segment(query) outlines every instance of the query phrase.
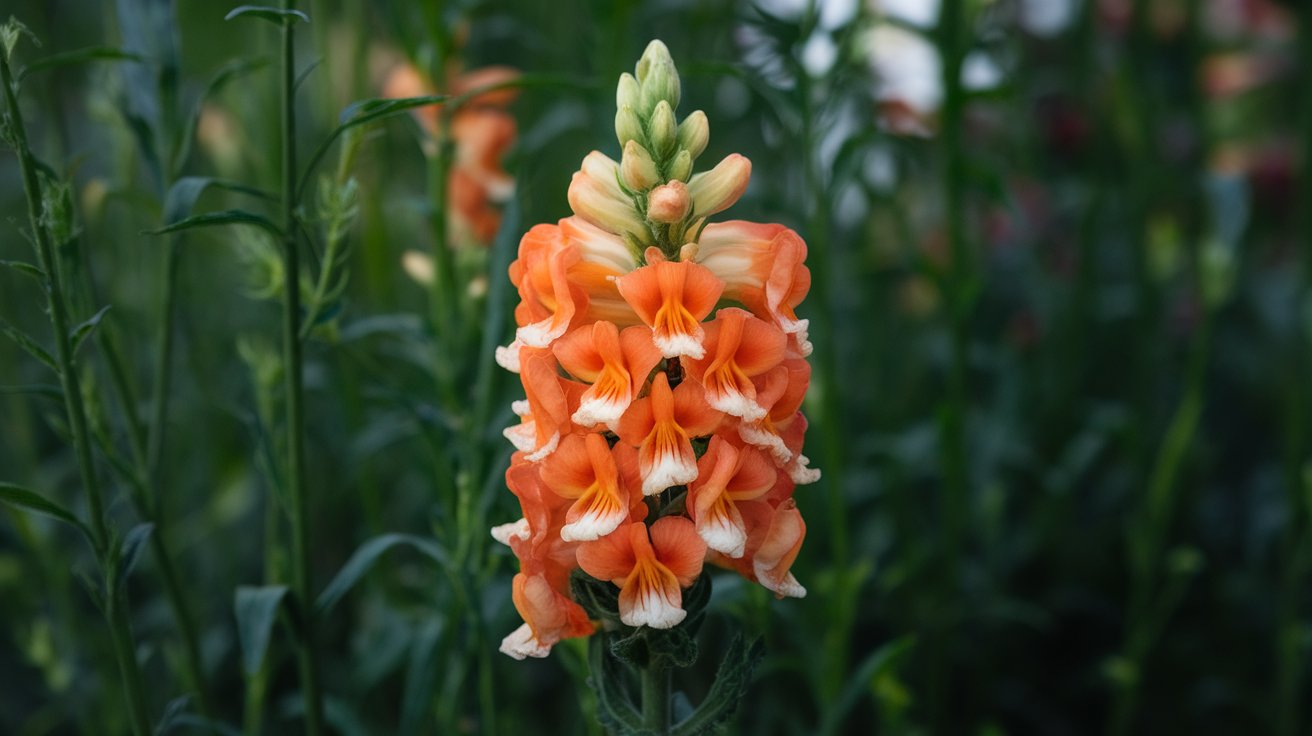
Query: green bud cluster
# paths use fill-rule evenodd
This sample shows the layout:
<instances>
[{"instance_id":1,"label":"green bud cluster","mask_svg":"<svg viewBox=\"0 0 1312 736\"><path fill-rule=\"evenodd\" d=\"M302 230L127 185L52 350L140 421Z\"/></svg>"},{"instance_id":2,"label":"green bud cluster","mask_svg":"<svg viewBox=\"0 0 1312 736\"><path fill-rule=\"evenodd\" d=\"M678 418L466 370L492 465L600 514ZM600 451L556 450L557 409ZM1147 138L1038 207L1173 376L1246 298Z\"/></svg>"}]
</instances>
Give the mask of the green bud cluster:
<instances>
[{"instance_id":1,"label":"green bud cluster","mask_svg":"<svg viewBox=\"0 0 1312 736\"><path fill-rule=\"evenodd\" d=\"M686 183L691 177L695 160L705 149L709 138L709 128L706 115L701 110L695 111L679 122L675 114L681 98L681 81L667 47L660 40L653 40L647 47L633 74L623 74L617 87L615 129L622 152L621 181L633 193L645 192L655 186L676 180Z\"/></svg>"}]
</instances>

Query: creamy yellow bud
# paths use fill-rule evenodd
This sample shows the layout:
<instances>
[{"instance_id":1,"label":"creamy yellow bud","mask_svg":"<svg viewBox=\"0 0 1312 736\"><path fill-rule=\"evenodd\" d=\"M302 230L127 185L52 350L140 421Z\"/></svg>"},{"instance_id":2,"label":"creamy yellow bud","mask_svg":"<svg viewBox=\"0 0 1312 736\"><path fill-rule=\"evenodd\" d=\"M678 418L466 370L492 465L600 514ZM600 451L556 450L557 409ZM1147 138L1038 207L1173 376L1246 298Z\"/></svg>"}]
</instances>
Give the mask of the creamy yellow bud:
<instances>
[{"instance_id":1,"label":"creamy yellow bud","mask_svg":"<svg viewBox=\"0 0 1312 736\"><path fill-rule=\"evenodd\" d=\"M730 154L711 170L693 176L687 186L693 201L693 209L697 217L703 217L720 212L734 204L744 192L750 179L751 163L747 158L739 154Z\"/></svg>"},{"instance_id":2,"label":"creamy yellow bud","mask_svg":"<svg viewBox=\"0 0 1312 736\"><path fill-rule=\"evenodd\" d=\"M634 191L645 191L660 182L660 175L656 165L648 151L635 140L630 140L625 144L620 166L620 177L625 186Z\"/></svg>"},{"instance_id":3,"label":"creamy yellow bud","mask_svg":"<svg viewBox=\"0 0 1312 736\"><path fill-rule=\"evenodd\" d=\"M693 159L699 156L705 149L709 141L709 125L707 117L703 111L697 110L687 116L678 126L678 140L679 146L687 151Z\"/></svg>"},{"instance_id":4,"label":"creamy yellow bud","mask_svg":"<svg viewBox=\"0 0 1312 736\"><path fill-rule=\"evenodd\" d=\"M600 152L594 151L584 158L581 170L575 173L568 191L568 201L573 211L584 220L608 232L629 236L644 244L651 239L650 231L641 216L635 209L631 199L621 190L618 180L618 164Z\"/></svg>"},{"instance_id":5,"label":"creamy yellow bud","mask_svg":"<svg viewBox=\"0 0 1312 736\"><path fill-rule=\"evenodd\" d=\"M666 184L656 187L649 192L647 217L651 222L666 224L671 224L682 221L688 214L691 208L691 197L685 184L677 179Z\"/></svg>"}]
</instances>

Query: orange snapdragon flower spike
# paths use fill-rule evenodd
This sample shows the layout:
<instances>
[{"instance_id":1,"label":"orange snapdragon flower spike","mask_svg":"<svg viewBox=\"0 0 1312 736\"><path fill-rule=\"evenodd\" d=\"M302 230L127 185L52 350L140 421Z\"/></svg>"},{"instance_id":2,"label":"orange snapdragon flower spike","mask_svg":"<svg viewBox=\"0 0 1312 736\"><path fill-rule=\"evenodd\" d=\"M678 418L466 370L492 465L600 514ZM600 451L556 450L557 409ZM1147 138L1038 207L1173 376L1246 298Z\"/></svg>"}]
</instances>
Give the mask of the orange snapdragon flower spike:
<instances>
[{"instance_id":1,"label":"orange snapdragon flower spike","mask_svg":"<svg viewBox=\"0 0 1312 736\"><path fill-rule=\"evenodd\" d=\"M784 597L806 594L790 570L805 538L805 525L793 496L796 488L819 478L802 452L807 424L802 409L811 379L807 322L796 313L811 286L804 241L783 225L705 221L734 204L747 190L752 164L734 153L705 173L692 170L710 135L705 115L696 111L678 123L679 83L664 45L652 42L633 76L620 79L616 125L622 156L619 162L596 150L585 158L568 191L573 216L529 228L507 273L518 291L515 338L497 351L497 363L519 374L526 398L513 406L521 421L504 432L517 449L506 482L519 499L523 518L494 528L493 536L511 546L522 567L513 584L514 605L526 623L506 638L501 649L512 656L544 656L560 639L591 634L596 625L587 616L611 617L609 626L672 628L687 618L684 591L702 575L705 561L728 568ZM614 585L619 612L583 611L573 596L571 576L584 577L583 585Z\"/></svg>"},{"instance_id":2,"label":"orange snapdragon flower spike","mask_svg":"<svg viewBox=\"0 0 1312 736\"><path fill-rule=\"evenodd\" d=\"M513 89L499 89L472 96L451 116L449 134L454 147L447 188L450 235L455 243L488 246L500 227L501 215L499 206L513 194L515 179L503 168L503 159L517 139L516 119L506 111L518 93ZM461 73L454 67L448 70L442 93L458 96L516 80L520 73L508 67L492 66ZM388 98L416 97L435 94L440 90L412 65L402 63L393 68L383 86L382 95ZM427 136L436 137L443 132L439 105L415 108L414 116Z\"/></svg>"}]
</instances>

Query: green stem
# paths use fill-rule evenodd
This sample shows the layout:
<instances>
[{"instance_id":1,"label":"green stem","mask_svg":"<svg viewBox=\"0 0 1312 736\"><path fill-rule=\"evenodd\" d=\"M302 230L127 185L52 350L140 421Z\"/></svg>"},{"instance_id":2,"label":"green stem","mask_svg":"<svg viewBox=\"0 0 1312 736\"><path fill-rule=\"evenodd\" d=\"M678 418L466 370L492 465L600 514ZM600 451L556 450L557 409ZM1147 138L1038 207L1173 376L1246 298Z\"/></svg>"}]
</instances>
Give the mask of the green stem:
<instances>
[{"instance_id":1,"label":"green stem","mask_svg":"<svg viewBox=\"0 0 1312 736\"><path fill-rule=\"evenodd\" d=\"M641 705L643 726L659 736L664 736L669 733L671 722L671 683L670 670L653 664L641 670Z\"/></svg>"},{"instance_id":2,"label":"green stem","mask_svg":"<svg viewBox=\"0 0 1312 736\"><path fill-rule=\"evenodd\" d=\"M287 483L292 503L291 515L293 583L300 611L301 637L297 651L305 713L306 733L314 736L323 733L323 704L319 681L310 564L307 493L304 475L304 458L303 357L299 326L300 313L299 268L296 213L296 163L294 98L295 66L293 20L284 20L282 31L282 179L284 250L284 301L283 324L284 384L286 396L287 445ZM284 7L291 10L295 5L294 0L285 0Z\"/></svg>"},{"instance_id":3,"label":"green stem","mask_svg":"<svg viewBox=\"0 0 1312 736\"><path fill-rule=\"evenodd\" d=\"M48 232L41 222L41 190L35 164L27 140L26 132L7 55L0 52L0 78L10 119L10 130L18 157L38 263L46 275L47 308L52 322L61 386L82 482L87 493L93 544L107 583L106 619L111 631L133 729L136 736L145 736L151 729L126 607L126 599L114 578L109 533L102 492L95 469L78 371L69 336L69 325L60 267Z\"/></svg>"}]
</instances>

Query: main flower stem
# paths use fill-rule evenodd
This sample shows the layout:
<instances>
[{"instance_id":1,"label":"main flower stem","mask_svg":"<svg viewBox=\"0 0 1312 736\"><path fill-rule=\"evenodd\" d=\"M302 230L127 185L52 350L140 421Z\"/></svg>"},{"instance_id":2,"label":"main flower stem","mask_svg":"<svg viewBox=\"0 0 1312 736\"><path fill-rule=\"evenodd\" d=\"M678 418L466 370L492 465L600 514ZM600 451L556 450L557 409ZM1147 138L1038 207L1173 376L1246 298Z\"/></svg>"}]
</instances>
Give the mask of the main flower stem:
<instances>
[{"instance_id":1,"label":"main flower stem","mask_svg":"<svg viewBox=\"0 0 1312 736\"><path fill-rule=\"evenodd\" d=\"M304 703L306 733L314 736L323 733L323 705L318 673L315 626L309 558L308 507L304 475L303 359L299 325L300 314L299 267L295 197L296 169L294 97L294 37L293 20L284 20L282 28L282 177L284 248L284 306L283 323L284 378L287 426L287 481L292 503L291 511L293 582L300 611L301 639L298 649L298 659ZM292 0L285 0L284 7L291 10L295 4Z\"/></svg>"},{"instance_id":2,"label":"main flower stem","mask_svg":"<svg viewBox=\"0 0 1312 736\"><path fill-rule=\"evenodd\" d=\"M107 598L104 609L121 675L133 734L144 736L152 731L130 626L126 597L121 582L115 579L116 561L110 553L110 540L102 492L95 469L78 371L69 335L69 323L60 267L49 233L41 221L41 187L28 143L7 54L0 52L0 83L10 115L10 131L17 154L28 207L29 221L35 243L38 262L46 277L47 308L52 322L61 387L82 483L87 493L91 524L92 542L106 582Z\"/></svg>"},{"instance_id":3,"label":"main flower stem","mask_svg":"<svg viewBox=\"0 0 1312 736\"><path fill-rule=\"evenodd\" d=\"M671 717L671 676L670 669L653 664L641 669L641 708L644 727L661 736L669 733Z\"/></svg>"}]
</instances>

